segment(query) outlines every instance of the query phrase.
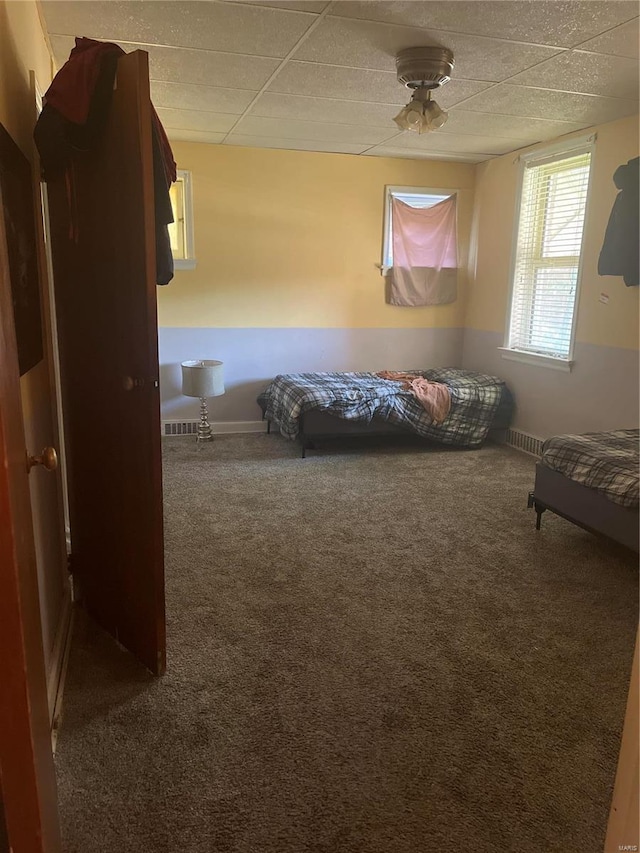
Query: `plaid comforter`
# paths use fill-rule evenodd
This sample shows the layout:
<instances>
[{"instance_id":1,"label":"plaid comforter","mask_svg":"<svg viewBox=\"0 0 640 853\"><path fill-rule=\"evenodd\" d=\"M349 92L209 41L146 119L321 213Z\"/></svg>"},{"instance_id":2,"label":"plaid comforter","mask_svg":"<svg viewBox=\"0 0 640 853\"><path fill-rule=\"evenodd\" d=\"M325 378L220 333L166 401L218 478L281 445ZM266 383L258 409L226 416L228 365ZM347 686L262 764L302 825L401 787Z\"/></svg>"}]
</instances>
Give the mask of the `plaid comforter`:
<instances>
[{"instance_id":1,"label":"plaid comforter","mask_svg":"<svg viewBox=\"0 0 640 853\"><path fill-rule=\"evenodd\" d=\"M374 416L407 428L424 437L444 444L468 447L478 447L484 442L505 390L504 384L500 379L454 368L441 368L424 371L409 371L430 380L447 384L451 394L451 409L446 419L437 426L411 392L402 389L402 383L382 379L371 373L309 373L278 375L257 399L265 417L275 423L286 438L294 439L299 433L299 419L307 410L320 409L332 415L350 420L368 423Z\"/></svg>"},{"instance_id":2,"label":"plaid comforter","mask_svg":"<svg viewBox=\"0 0 640 853\"><path fill-rule=\"evenodd\" d=\"M639 450L640 430L619 430L609 432L556 436L544 442L541 460L543 465L559 472L570 479L603 494L613 502L630 508L639 506L639 473L640 455Z\"/></svg>"}]
</instances>

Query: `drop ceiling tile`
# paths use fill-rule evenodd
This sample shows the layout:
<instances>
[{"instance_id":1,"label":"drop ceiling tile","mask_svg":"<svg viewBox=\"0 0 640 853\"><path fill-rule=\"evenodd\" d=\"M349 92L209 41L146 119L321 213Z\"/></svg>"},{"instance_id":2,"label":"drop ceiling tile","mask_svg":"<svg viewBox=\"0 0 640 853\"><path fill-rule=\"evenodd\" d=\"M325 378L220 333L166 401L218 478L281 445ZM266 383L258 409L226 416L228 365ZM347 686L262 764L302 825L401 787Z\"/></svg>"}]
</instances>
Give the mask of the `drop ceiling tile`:
<instances>
[{"instance_id":1,"label":"drop ceiling tile","mask_svg":"<svg viewBox=\"0 0 640 853\"><path fill-rule=\"evenodd\" d=\"M147 44L169 45L263 56L284 57L318 16L307 13L231 3L197 2L148 2L117 0L106 2L63 0L46 0L42 5L48 30L51 34L82 35L101 39L124 40Z\"/></svg>"},{"instance_id":2,"label":"drop ceiling tile","mask_svg":"<svg viewBox=\"0 0 640 853\"><path fill-rule=\"evenodd\" d=\"M140 45L140 49L147 50L150 58L150 75L152 79L170 82L178 82L257 91L263 86L279 64L279 60L263 57L251 57L210 51ZM136 47L124 43L123 48L128 52Z\"/></svg>"},{"instance_id":3,"label":"drop ceiling tile","mask_svg":"<svg viewBox=\"0 0 640 853\"><path fill-rule=\"evenodd\" d=\"M393 119L398 110L398 104L375 104L335 99L288 95L265 92L251 109L249 114L259 116L375 126L383 127L398 132ZM525 139L532 142L557 136L582 128L582 124L559 121L547 121L510 116L486 115L454 109L449 114L449 120L441 132ZM442 96L446 90L436 94L437 101L444 105Z\"/></svg>"},{"instance_id":4,"label":"drop ceiling tile","mask_svg":"<svg viewBox=\"0 0 640 853\"><path fill-rule=\"evenodd\" d=\"M354 67L394 71L396 53L401 49L418 45L439 45L452 49L456 59L454 76L461 79L498 82L558 53L557 48L516 44L505 41L420 29L327 16L294 53L294 59Z\"/></svg>"},{"instance_id":5,"label":"drop ceiling tile","mask_svg":"<svg viewBox=\"0 0 640 853\"><path fill-rule=\"evenodd\" d=\"M581 49L597 53L638 59L640 55L640 18L636 18L630 21L580 45Z\"/></svg>"},{"instance_id":6,"label":"drop ceiling tile","mask_svg":"<svg viewBox=\"0 0 640 853\"><path fill-rule=\"evenodd\" d=\"M160 81L206 85L256 91L260 89L278 66L280 60L263 57L249 57L226 53L218 53L210 51L145 45L129 42L119 42L127 53L138 49L149 52L150 74L151 79ZM51 40L55 58L59 67L67 60L74 43L73 37L52 35Z\"/></svg>"},{"instance_id":7,"label":"drop ceiling tile","mask_svg":"<svg viewBox=\"0 0 640 853\"><path fill-rule=\"evenodd\" d=\"M477 113L466 111L464 106L450 111L448 121L440 132L445 133L473 134L480 135L516 138L527 141L521 144L531 144L536 141L553 138L579 129L584 126L580 123L546 120L488 113Z\"/></svg>"},{"instance_id":8,"label":"drop ceiling tile","mask_svg":"<svg viewBox=\"0 0 640 853\"><path fill-rule=\"evenodd\" d=\"M349 125L252 116L245 116L238 124L236 130L237 134L255 136L325 142L343 142L357 144L376 144L384 141L393 134L393 130L377 127Z\"/></svg>"},{"instance_id":9,"label":"drop ceiling tile","mask_svg":"<svg viewBox=\"0 0 640 853\"><path fill-rule=\"evenodd\" d=\"M443 30L539 44L571 47L639 14L636 2L611 2L607 0L567 0L563 2L544 0L522 0L515 2L504 0L425 2L398 0L391 2L378 2L342 0L332 10L333 15L436 30Z\"/></svg>"},{"instance_id":10,"label":"drop ceiling tile","mask_svg":"<svg viewBox=\"0 0 640 853\"><path fill-rule=\"evenodd\" d=\"M337 123L351 125L364 125L384 127L391 133L398 130L393 121L393 116L397 114L399 108L397 104L377 104L280 94L267 92L262 94L248 115Z\"/></svg>"},{"instance_id":11,"label":"drop ceiling tile","mask_svg":"<svg viewBox=\"0 0 640 853\"><path fill-rule=\"evenodd\" d=\"M406 96L406 89L398 83L395 71L375 71L289 60L268 87L267 91L284 94L295 94L344 99L377 103L393 103L402 104Z\"/></svg>"},{"instance_id":12,"label":"drop ceiling tile","mask_svg":"<svg viewBox=\"0 0 640 853\"><path fill-rule=\"evenodd\" d=\"M232 134L226 140L224 144L257 148L269 148L334 153L359 154L366 150L367 145L341 142L322 142L297 139L251 136L253 135Z\"/></svg>"},{"instance_id":13,"label":"drop ceiling tile","mask_svg":"<svg viewBox=\"0 0 640 853\"><path fill-rule=\"evenodd\" d=\"M602 97L591 95L577 94L503 84L471 98L464 103L464 111L544 118L580 123L583 127L610 121L637 113L638 109L638 101Z\"/></svg>"},{"instance_id":14,"label":"drop ceiling tile","mask_svg":"<svg viewBox=\"0 0 640 853\"><path fill-rule=\"evenodd\" d=\"M469 163L475 163L490 159L490 155L479 154L473 155L465 155L449 152L451 151L430 151L389 146L377 146L362 153L366 156L376 156L392 158L408 159L438 160Z\"/></svg>"},{"instance_id":15,"label":"drop ceiling tile","mask_svg":"<svg viewBox=\"0 0 640 853\"><path fill-rule=\"evenodd\" d=\"M434 97L440 105L448 109L480 92L490 88L492 84L483 82L451 79L444 87L434 92ZM407 90L405 90L405 96L404 103L407 102Z\"/></svg>"},{"instance_id":16,"label":"drop ceiling tile","mask_svg":"<svg viewBox=\"0 0 640 853\"><path fill-rule=\"evenodd\" d=\"M395 71L376 71L290 60L278 74L269 86L267 91L277 93L306 95L374 103L403 104L408 101L409 94L407 89L398 83ZM446 85L438 95L439 102L446 106L450 106L484 90L492 84L479 82L454 79Z\"/></svg>"},{"instance_id":17,"label":"drop ceiling tile","mask_svg":"<svg viewBox=\"0 0 640 853\"><path fill-rule=\"evenodd\" d=\"M238 119L238 115L221 114L217 113L188 110L158 108L157 112L165 128L206 131L208 132L227 133Z\"/></svg>"},{"instance_id":18,"label":"drop ceiling tile","mask_svg":"<svg viewBox=\"0 0 640 853\"><path fill-rule=\"evenodd\" d=\"M75 44L74 37L63 35L50 35L50 40L55 62L58 67L64 64L68 58L71 51Z\"/></svg>"},{"instance_id":19,"label":"drop ceiling tile","mask_svg":"<svg viewBox=\"0 0 640 853\"><path fill-rule=\"evenodd\" d=\"M570 51L553 58L533 69L527 70L508 81L513 84L582 93L637 99L639 92L638 76L640 69L637 61L627 58L600 55L578 51Z\"/></svg>"},{"instance_id":20,"label":"drop ceiling tile","mask_svg":"<svg viewBox=\"0 0 640 853\"><path fill-rule=\"evenodd\" d=\"M168 128L167 135L170 141L188 141L205 143L210 144L221 144L227 134L224 133L214 133L203 131L188 130L184 129Z\"/></svg>"},{"instance_id":21,"label":"drop ceiling tile","mask_svg":"<svg viewBox=\"0 0 640 853\"><path fill-rule=\"evenodd\" d=\"M392 140L393 147L414 149L447 151L452 153L500 155L524 146L521 139L512 139L501 137L494 137L471 135L458 135L439 131L423 134L406 131Z\"/></svg>"},{"instance_id":22,"label":"drop ceiling tile","mask_svg":"<svg viewBox=\"0 0 640 853\"><path fill-rule=\"evenodd\" d=\"M151 81L151 95L155 108L174 108L180 110L188 110L207 111L240 115L244 112L256 93L244 90L237 90L197 85Z\"/></svg>"},{"instance_id":23,"label":"drop ceiling tile","mask_svg":"<svg viewBox=\"0 0 640 853\"><path fill-rule=\"evenodd\" d=\"M330 0L223 0L223 2L227 2L244 3L250 5L256 5L298 11L304 11L318 14L324 10L328 4Z\"/></svg>"}]
</instances>

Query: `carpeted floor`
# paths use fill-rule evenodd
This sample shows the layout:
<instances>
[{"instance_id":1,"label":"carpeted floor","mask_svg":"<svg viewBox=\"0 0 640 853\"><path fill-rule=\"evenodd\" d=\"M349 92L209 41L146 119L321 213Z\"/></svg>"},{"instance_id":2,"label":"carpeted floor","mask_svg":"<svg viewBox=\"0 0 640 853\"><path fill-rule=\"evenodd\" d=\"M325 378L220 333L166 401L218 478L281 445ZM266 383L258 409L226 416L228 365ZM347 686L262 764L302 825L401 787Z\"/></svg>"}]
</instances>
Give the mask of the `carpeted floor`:
<instances>
[{"instance_id":1,"label":"carpeted floor","mask_svg":"<svg viewBox=\"0 0 640 853\"><path fill-rule=\"evenodd\" d=\"M637 615L638 575L635 557L546 513L540 534L525 500L533 481L533 459L501 447L469 452L416 447L335 446L301 461L298 448L276 435L223 436L204 448L179 437L164 442L169 673L157 681L90 624L81 623L74 638L57 759L66 853L438 853L458 849L483 853L601 853L626 699Z\"/></svg>"}]
</instances>

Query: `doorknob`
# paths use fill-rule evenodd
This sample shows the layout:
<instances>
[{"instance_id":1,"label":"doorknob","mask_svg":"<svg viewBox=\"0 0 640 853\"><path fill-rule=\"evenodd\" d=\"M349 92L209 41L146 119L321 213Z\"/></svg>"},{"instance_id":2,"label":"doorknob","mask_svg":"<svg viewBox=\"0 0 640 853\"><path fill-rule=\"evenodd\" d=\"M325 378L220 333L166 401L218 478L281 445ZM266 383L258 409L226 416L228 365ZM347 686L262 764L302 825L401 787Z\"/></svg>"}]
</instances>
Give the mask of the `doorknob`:
<instances>
[{"instance_id":1,"label":"doorknob","mask_svg":"<svg viewBox=\"0 0 640 853\"><path fill-rule=\"evenodd\" d=\"M45 447L39 456L27 454L27 460L26 465L28 474L35 465L41 465L46 469L50 471L57 469L58 465L58 459L56 451L53 447Z\"/></svg>"}]
</instances>

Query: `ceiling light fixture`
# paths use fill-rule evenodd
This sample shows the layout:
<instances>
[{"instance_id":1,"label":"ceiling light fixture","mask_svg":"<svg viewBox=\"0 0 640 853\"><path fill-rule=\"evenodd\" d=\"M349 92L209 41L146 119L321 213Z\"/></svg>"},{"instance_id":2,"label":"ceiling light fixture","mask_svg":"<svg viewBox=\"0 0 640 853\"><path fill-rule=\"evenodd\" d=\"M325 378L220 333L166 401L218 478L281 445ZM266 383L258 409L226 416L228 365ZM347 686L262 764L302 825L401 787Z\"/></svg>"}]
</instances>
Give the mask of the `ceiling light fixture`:
<instances>
[{"instance_id":1,"label":"ceiling light fixture","mask_svg":"<svg viewBox=\"0 0 640 853\"><path fill-rule=\"evenodd\" d=\"M432 90L440 87L450 80L454 65L453 53L446 48L430 47L412 48L401 51L396 58L396 66L398 81L414 91L410 100L394 119L400 129L423 133L441 128L447 120L448 115L431 97Z\"/></svg>"}]
</instances>

